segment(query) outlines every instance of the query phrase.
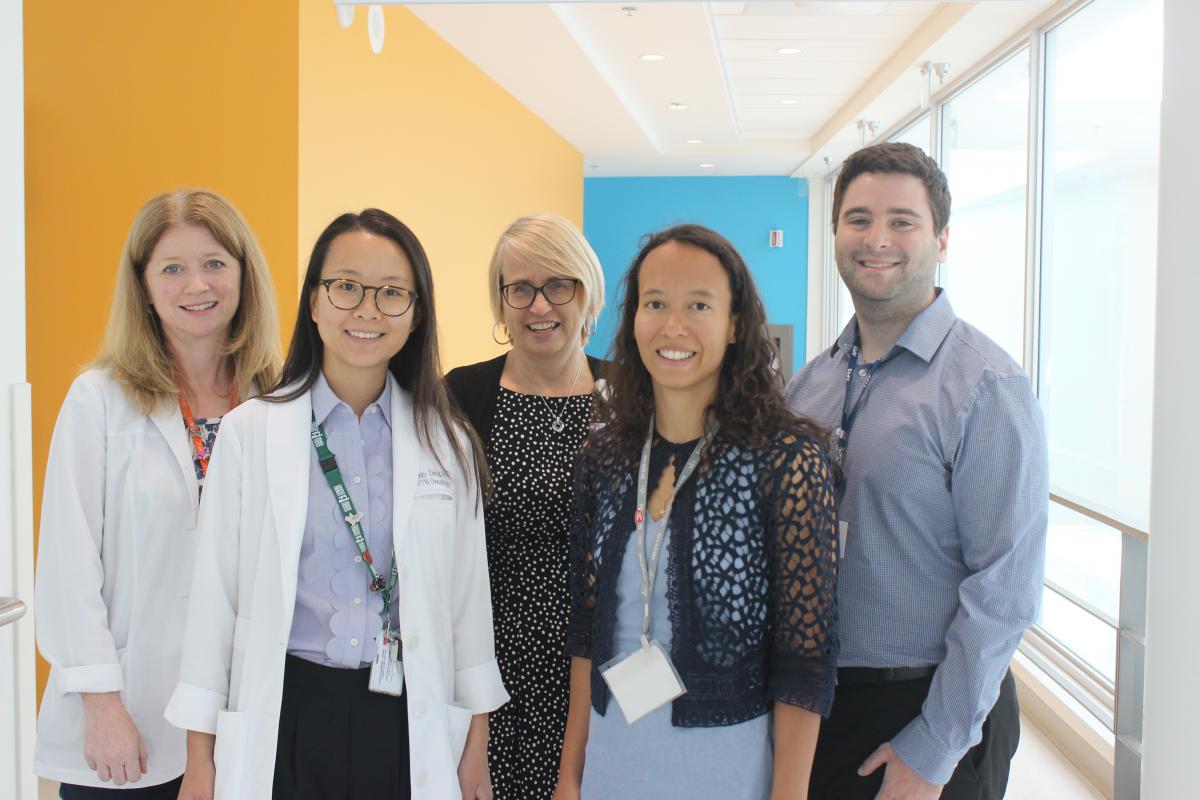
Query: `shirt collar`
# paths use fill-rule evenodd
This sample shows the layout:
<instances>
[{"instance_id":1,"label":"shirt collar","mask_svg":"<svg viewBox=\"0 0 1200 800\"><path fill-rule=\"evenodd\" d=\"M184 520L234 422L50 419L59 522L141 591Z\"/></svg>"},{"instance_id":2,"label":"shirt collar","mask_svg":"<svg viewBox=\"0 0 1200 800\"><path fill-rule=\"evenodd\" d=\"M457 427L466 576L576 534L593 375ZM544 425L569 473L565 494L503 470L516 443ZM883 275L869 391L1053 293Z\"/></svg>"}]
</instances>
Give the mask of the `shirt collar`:
<instances>
[{"instance_id":1,"label":"shirt collar","mask_svg":"<svg viewBox=\"0 0 1200 800\"><path fill-rule=\"evenodd\" d=\"M938 286L934 301L913 320L896 342L895 347L902 347L928 363L930 362L952 327L957 318L952 308L946 291ZM857 320L856 315L850 319L830 351L830 358L836 357L839 351L848 351L858 339Z\"/></svg>"},{"instance_id":2,"label":"shirt collar","mask_svg":"<svg viewBox=\"0 0 1200 800\"><path fill-rule=\"evenodd\" d=\"M336 395L330 386L324 374L320 372L310 391L312 408L318 422L323 424L334 410L340 405L345 407L347 412L353 414L349 406ZM371 407L378 407L383 416L385 423L391 428L390 414L391 410L392 375L389 373L383 389L379 397L368 406L368 414Z\"/></svg>"}]
</instances>

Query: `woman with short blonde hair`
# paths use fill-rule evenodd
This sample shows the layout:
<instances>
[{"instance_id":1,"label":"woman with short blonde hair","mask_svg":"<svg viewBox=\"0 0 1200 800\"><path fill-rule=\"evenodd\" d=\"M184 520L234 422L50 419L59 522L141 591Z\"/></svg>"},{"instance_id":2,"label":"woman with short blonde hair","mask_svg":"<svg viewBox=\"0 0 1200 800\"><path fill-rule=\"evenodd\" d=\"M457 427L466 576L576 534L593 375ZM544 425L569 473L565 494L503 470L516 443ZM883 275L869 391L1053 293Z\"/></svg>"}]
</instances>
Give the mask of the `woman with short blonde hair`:
<instances>
[{"instance_id":1,"label":"woman with short blonde hair","mask_svg":"<svg viewBox=\"0 0 1200 800\"><path fill-rule=\"evenodd\" d=\"M60 781L63 799L107 797L115 785L132 798L176 800L185 763L185 736L162 717L179 671L197 515L205 474L222 416L241 400L270 388L278 377L275 296L262 251L242 216L226 199L206 190L183 190L151 198L137 213L123 249L104 342L96 362L73 382L56 421L46 472L37 568L38 644L51 669L39 719L35 769L38 775Z\"/></svg>"},{"instance_id":2,"label":"woman with short blonde hair","mask_svg":"<svg viewBox=\"0 0 1200 800\"><path fill-rule=\"evenodd\" d=\"M496 327L502 328L507 342L501 344L511 343L512 339L505 317L505 306L500 289L504 283L504 264L519 261L537 263L553 275L576 280L583 291L584 323L580 339L584 345L593 333L604 305L604 278L599 259L583 234L572 222L560 216L542 213L522 217L512 222L498 240L493 252L489 270L489 299Z\"/></svg>"},{"instance_id":3,"label":"woman with short blonde hair","mask_svg":"<svg viewBox=\"0 0 1200 800\"><path fill-rule=\"evenodd\" d=\"M581 232L568 219L539 213L513 221L496 244L488 276L496 342L511 344L511 350L498 358L452 371L446 381L485 445L494 494L485 514L498 660L512 701L491 715L489 758L497 799L502 800L549 799L554 789L567 714L568 663L564 648L569 598L567 578L571 464L586 434L591 416L593 390L604 363L584 355L582 347L594 330L604 302L604 283L599 261Z\"/></svg>"}]
</instances>

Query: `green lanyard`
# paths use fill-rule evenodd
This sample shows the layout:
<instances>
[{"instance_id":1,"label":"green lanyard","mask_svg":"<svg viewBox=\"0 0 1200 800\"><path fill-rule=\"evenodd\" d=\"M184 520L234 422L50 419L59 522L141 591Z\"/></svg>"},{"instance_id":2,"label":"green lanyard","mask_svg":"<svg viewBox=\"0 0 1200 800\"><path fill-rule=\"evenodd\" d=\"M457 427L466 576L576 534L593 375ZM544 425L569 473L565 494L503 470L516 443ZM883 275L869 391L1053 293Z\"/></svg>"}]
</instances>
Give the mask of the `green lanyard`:
<instances>
[{"instance_id":1,"label":"green lanyard","mask_svg":"<svg viewBox=\"0 0 1200 800\"><path fill-rule=\"evenodd\" d=\"M312 415L311 437L318 456L320 467L339 507L357 549L371 576L370 591L381 593L383 601L383 613L385 628L390 627L392 594L398 582L398 569L393 548L389 580L385 581L374 564L361 523L363 515L357 511L347 490L335 457L328 447L324 426L317 422L314 411Z\"/></svg>"}]
</instances>

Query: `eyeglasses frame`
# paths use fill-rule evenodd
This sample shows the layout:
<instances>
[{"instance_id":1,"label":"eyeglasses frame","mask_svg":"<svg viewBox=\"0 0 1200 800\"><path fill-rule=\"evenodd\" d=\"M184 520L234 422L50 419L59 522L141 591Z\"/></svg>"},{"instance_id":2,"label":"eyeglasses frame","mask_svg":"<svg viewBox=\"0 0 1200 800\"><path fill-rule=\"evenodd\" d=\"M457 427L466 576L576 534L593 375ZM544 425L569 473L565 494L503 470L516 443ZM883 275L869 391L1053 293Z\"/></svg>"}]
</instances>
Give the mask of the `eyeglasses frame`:
<instances>
[{"instance_id":1,"label":"eyeglasses frame","mask_svg":"<svg viewBox=\"0 0 1200 800\"><path fill-rule=\"evenodd\" d=\"M506 284L500 284L499 289L502 298L509 307L515 310L523 310L531 307L540 293L547 303L553 306L561 306L570 303L574 298L582 281L578 278L568 277L554 277L539 286L535 286L527 281L517 281ZM570 282L573 288L571 296L563 302L553 302L545 292L545 286L558 281ZM520 285L525 285L532 289L534 293L528 305L522 306L516 306L509 299L506 289Z\"/></svg>"},{"instance_id":2,"label":"eyeglasses frame","mask_svg":"<svg viewBox=\"0 0 1200 800\"><path fill-rule=\"evenodd\" d=\"M371 286L349 278L318 279L317 283L325 288L327 298L332 306L339 310L349 311L357 309L366 299L368 290L374 290L374 299L376 307L382 315L394 318L404 316L414 307L419 295L403 287L389 284L378 286ZM330 294L330 285L336 282L347 282L357 284L362 290L361 300L354 306L350 308L343 308L335 304ZM378 300L378 292L383 288L397 289L406 293L410 299L409 306L397 314L388 314L379 307Z\"/></svg>"}]
</instances>

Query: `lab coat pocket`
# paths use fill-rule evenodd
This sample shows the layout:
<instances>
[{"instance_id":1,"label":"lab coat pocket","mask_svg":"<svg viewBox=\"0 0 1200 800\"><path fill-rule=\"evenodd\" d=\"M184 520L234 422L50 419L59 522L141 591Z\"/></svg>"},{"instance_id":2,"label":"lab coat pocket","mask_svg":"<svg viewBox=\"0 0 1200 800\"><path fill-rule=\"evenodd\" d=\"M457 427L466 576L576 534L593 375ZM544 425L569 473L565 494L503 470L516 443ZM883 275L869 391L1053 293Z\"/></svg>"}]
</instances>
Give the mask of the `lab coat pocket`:
<instances>
[{"instance_id":1,"label":"lab coat pocket","mask_svg":"<svg viewBox=\"0 0 1200 800\"><path fill-rule=\"evenodd\" d=\"M456 771L463 753L468 732L472 717L472 711L462 706L454 704L446 704L448 744L453 767Z\"/></svg>"},{"instance_id":2,"label":"lab coat pocket","mask_svg":"<svg viewBox=\"0 0 1200 800\"><path fill-rule=\"evenodd\" d=\"M249 712L218 711L214 752L215 772L215 787L214 800L239 800L244 797L247 787L242 785L244 780L246 752L249 745Z\"/></svg>"}]
</instances>

